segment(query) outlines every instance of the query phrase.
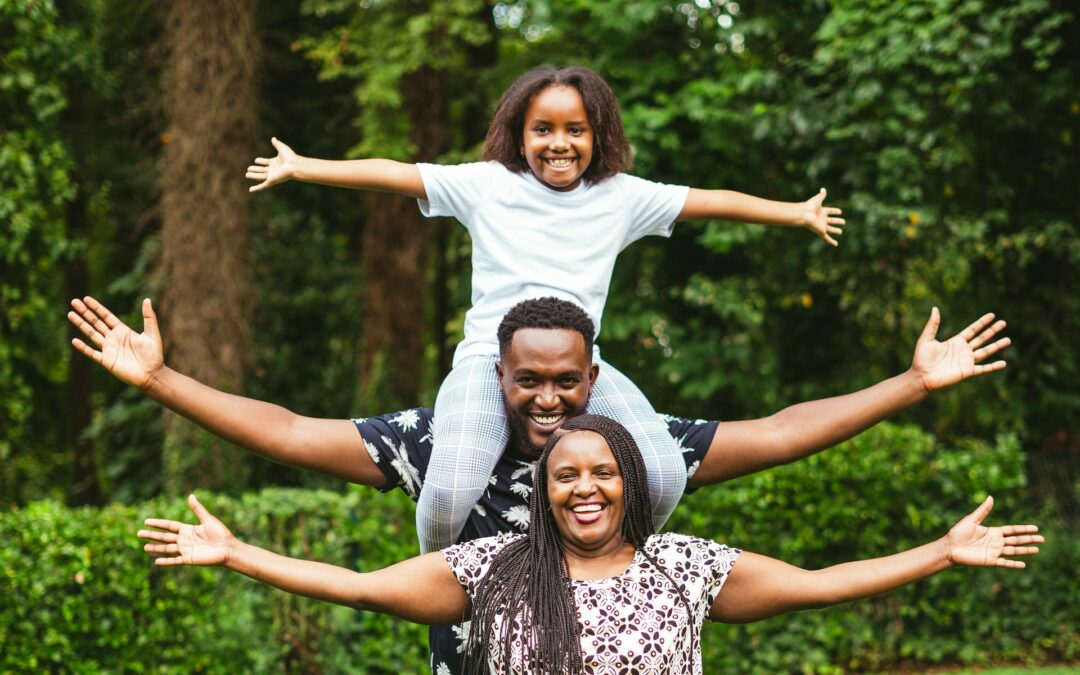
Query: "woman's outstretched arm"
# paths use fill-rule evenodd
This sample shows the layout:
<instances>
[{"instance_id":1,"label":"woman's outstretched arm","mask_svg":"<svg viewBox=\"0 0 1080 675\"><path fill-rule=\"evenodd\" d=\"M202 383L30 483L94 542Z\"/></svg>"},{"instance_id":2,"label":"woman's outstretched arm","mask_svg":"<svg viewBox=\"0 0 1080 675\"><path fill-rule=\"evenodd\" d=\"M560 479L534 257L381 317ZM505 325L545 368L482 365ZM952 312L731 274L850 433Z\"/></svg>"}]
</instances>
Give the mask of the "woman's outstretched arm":
<instances>
[{"instance_id":1,"label":"woman's outstretched arm","mask_svg":"<svg viewBox=\"0 0 1080 675\"><path fill-rule=\"evenodd\" d=\"M993 497L988 497L975 511L962 519L941 539L891 556L842 564L815 571L804 570L774 559L750 553L743 553L734 565L722 590L713 604L710 619L733 623L748 623L795 610L825 607L882 594L933 575L955 565L1021 568L1026 564L1006 557L1036 554L1043 539L1035 525L1014 525L987 527L981 524L993 507Z\"/></svg>"},{"instance_id":2,"label":"woman's outstretched arm","mask_svg":"<svg viewBox=\"0 0 1080 675\"><path fill-rule=\"evenodd\" d=\"M270 140L279 154L271 158L257 157L247 169L246 178L259 182L249 188L249 192L257 192L289 180L295 180L341 187L394 193L413 198L426 199L426 194L419 170L415 164L383 159L337 160L325 160L301 156L275 137Z\"/></svg>"},{"instance_id":3,"label":"woman's outstretched arm","mask_svg":"<svg viewBox=\"0 0 1080 675\"><path fill-rule=\"evenodd\" d=\"M744 222L795 227L805 227L832 246L839 245L833 236L843 234L839 226L845 224L839 208L823 206L827 191L823 188L805 202L782 202L765 199L730 190L710 190L691 188L684 206L676 220L681 221L709 218L714 218Z\"/></svg>"},{"instance_id":4,"label":"woman's outstretched arm","mask_svg":"<svg viewBox=\"0 0 1080 675\"><path fill-rule=\"evenodd\" d=\"M154 564L161 566L195 565L200 566L222 566L288 592L355 608L390 614L413 622L427 624L447 624L462 621L468 607L467 594L455 577L442 554L437 552L413 558L373 573L360 573L332 565L282 556L241 541L219 520L207 511L194 495L190 495L187 502L199 521L198 526L169 520L151 518L144 521L148 529L138 530L138 537L151 542L144 545L145 552L158 556Z\"/></svg>"}]
</instances>

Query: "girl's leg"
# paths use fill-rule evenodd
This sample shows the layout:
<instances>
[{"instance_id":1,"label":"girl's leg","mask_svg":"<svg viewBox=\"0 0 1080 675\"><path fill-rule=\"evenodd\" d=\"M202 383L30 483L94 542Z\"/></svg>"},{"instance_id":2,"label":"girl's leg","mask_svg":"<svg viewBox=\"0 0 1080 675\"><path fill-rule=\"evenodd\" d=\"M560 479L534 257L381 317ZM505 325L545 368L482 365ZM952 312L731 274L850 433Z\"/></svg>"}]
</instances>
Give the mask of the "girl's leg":
<instances>
[{"instance_id":1,"label":"girl's leg","mask_svg":"<svg viewBox=\"0 0 1080 675\"><path fill-rule=\"evenodd\" d=\"M687 469L679 448L667 427L638 388L626 377L608 363L601 360L600 373L589 400L588 412L613 418L627 428L634 438L643 457L648 477L654 525L658 530L670 516L682 495L686 484Z\"/></svg>"},{"instance_id":2,"label":"girl's leg","mask_svg":"<svg viewBox=\"0 0 1080 675\"><path fill-rule=\"evenodd\" d=\"M435 408L435 424L432 453L417 506L416 521L421 551L425 553L442 549L452 545L464 527L471 510L488 485L489 478L509 439L507 419L495 369L496 355L468 357L460 362L445 379L438 393Z\"/></svg>"}]
</instances>

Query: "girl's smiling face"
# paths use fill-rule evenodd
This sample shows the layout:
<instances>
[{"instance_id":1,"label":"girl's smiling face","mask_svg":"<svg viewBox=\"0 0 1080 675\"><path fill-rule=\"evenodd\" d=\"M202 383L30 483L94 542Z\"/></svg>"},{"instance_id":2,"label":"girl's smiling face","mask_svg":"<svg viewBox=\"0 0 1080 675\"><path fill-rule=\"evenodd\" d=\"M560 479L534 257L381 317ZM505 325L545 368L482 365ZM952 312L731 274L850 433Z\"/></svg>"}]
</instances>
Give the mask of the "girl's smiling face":
<instances>
[{"instance_id":1,"label":"girl's smiling face","mask_svg":"<svg viewBox=\"0 0 1080 675\"><path fill-rule=\"evenodd\" d=\"M591 161L594 137L582 97L575 88L561 85L553 85L539 92L532 100L526 110L521 151L534 175L542 182L553 189L560 191L568 191L577 188Z\"/></svg>"}]
</instances>

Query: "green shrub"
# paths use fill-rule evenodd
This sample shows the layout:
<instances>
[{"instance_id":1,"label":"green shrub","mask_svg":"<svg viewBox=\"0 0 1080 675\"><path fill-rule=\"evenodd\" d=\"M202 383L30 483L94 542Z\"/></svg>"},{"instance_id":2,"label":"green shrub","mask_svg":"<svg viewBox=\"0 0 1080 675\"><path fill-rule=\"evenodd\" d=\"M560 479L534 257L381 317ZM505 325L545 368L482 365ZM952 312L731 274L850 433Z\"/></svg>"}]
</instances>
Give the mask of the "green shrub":
<instances>
[{"instance_id":1,"label":"green shrub","mask_svg":"<svg viewBox=\"0 0 1080 675\"><path fill-rule=\"evenodd\" d=\"M941 663L1080 658L1080 584L1074 572L1080 564L1080 545L1025 508L1020 449L1011 437L988 443L969 441L945 449L918 428L885 424L828 453L688 496L668 528L711 538L811 568L894 552L936 539L990 491L998 499L994 523L1039 521L1049 541L1027 570L956 569L886 596L823 611L801 612L746 626L708 625L703 640L706 672L791 672L822 673L889 668L901 662ZM134 534L146 516L193 520L180 500L158 500L139 505L72 510L51 501L0 514L0 671L261 672L418 672L427 668L426 629L405 622L295 597L219 569L155 569ZM273 488L236 499L201 494L205 504L243 539L278 552L371 571L416 554L413 505L402 495L355 488L345 493Z\"/></svg>"}]
</instances>

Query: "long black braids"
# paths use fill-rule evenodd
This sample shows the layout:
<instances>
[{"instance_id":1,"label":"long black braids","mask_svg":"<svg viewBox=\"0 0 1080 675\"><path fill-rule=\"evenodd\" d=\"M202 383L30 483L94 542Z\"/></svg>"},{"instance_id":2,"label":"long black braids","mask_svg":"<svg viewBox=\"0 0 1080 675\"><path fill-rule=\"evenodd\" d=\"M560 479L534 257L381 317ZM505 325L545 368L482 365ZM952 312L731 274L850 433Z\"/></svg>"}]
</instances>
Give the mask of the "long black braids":
<instances>
[{"instance_id":1,"label":"long black braids","mask_svg":"<svg viewBox=\"0 0 1080 675\"><path fill-rule=\"evenodd\" d=\"M580 628L561 539L548 500L546 467L549 456L562 437L574 431L592 431L601 435L610 447L623 479L624 520L623 536L668 579L687 612L689 623L693 623L691 606L680 586L644 548L645 541L654 533L645 466L633 437L622 425L606 417L586 414L571 419L549 439L536 465L530 503L530 524L528 535L507 545L496 555L483 579L478 584L472 607L472 625L465 653L465 672L470 675L481 675L487 672L489 652L501 648L503 668L510 670L515 638L521 641L520 650L531 662L522 665L543 673L580 673L583 669L580 645ZM696 637L692 637L691 647L697 649Z\"/></svg>"}]
</instances>

